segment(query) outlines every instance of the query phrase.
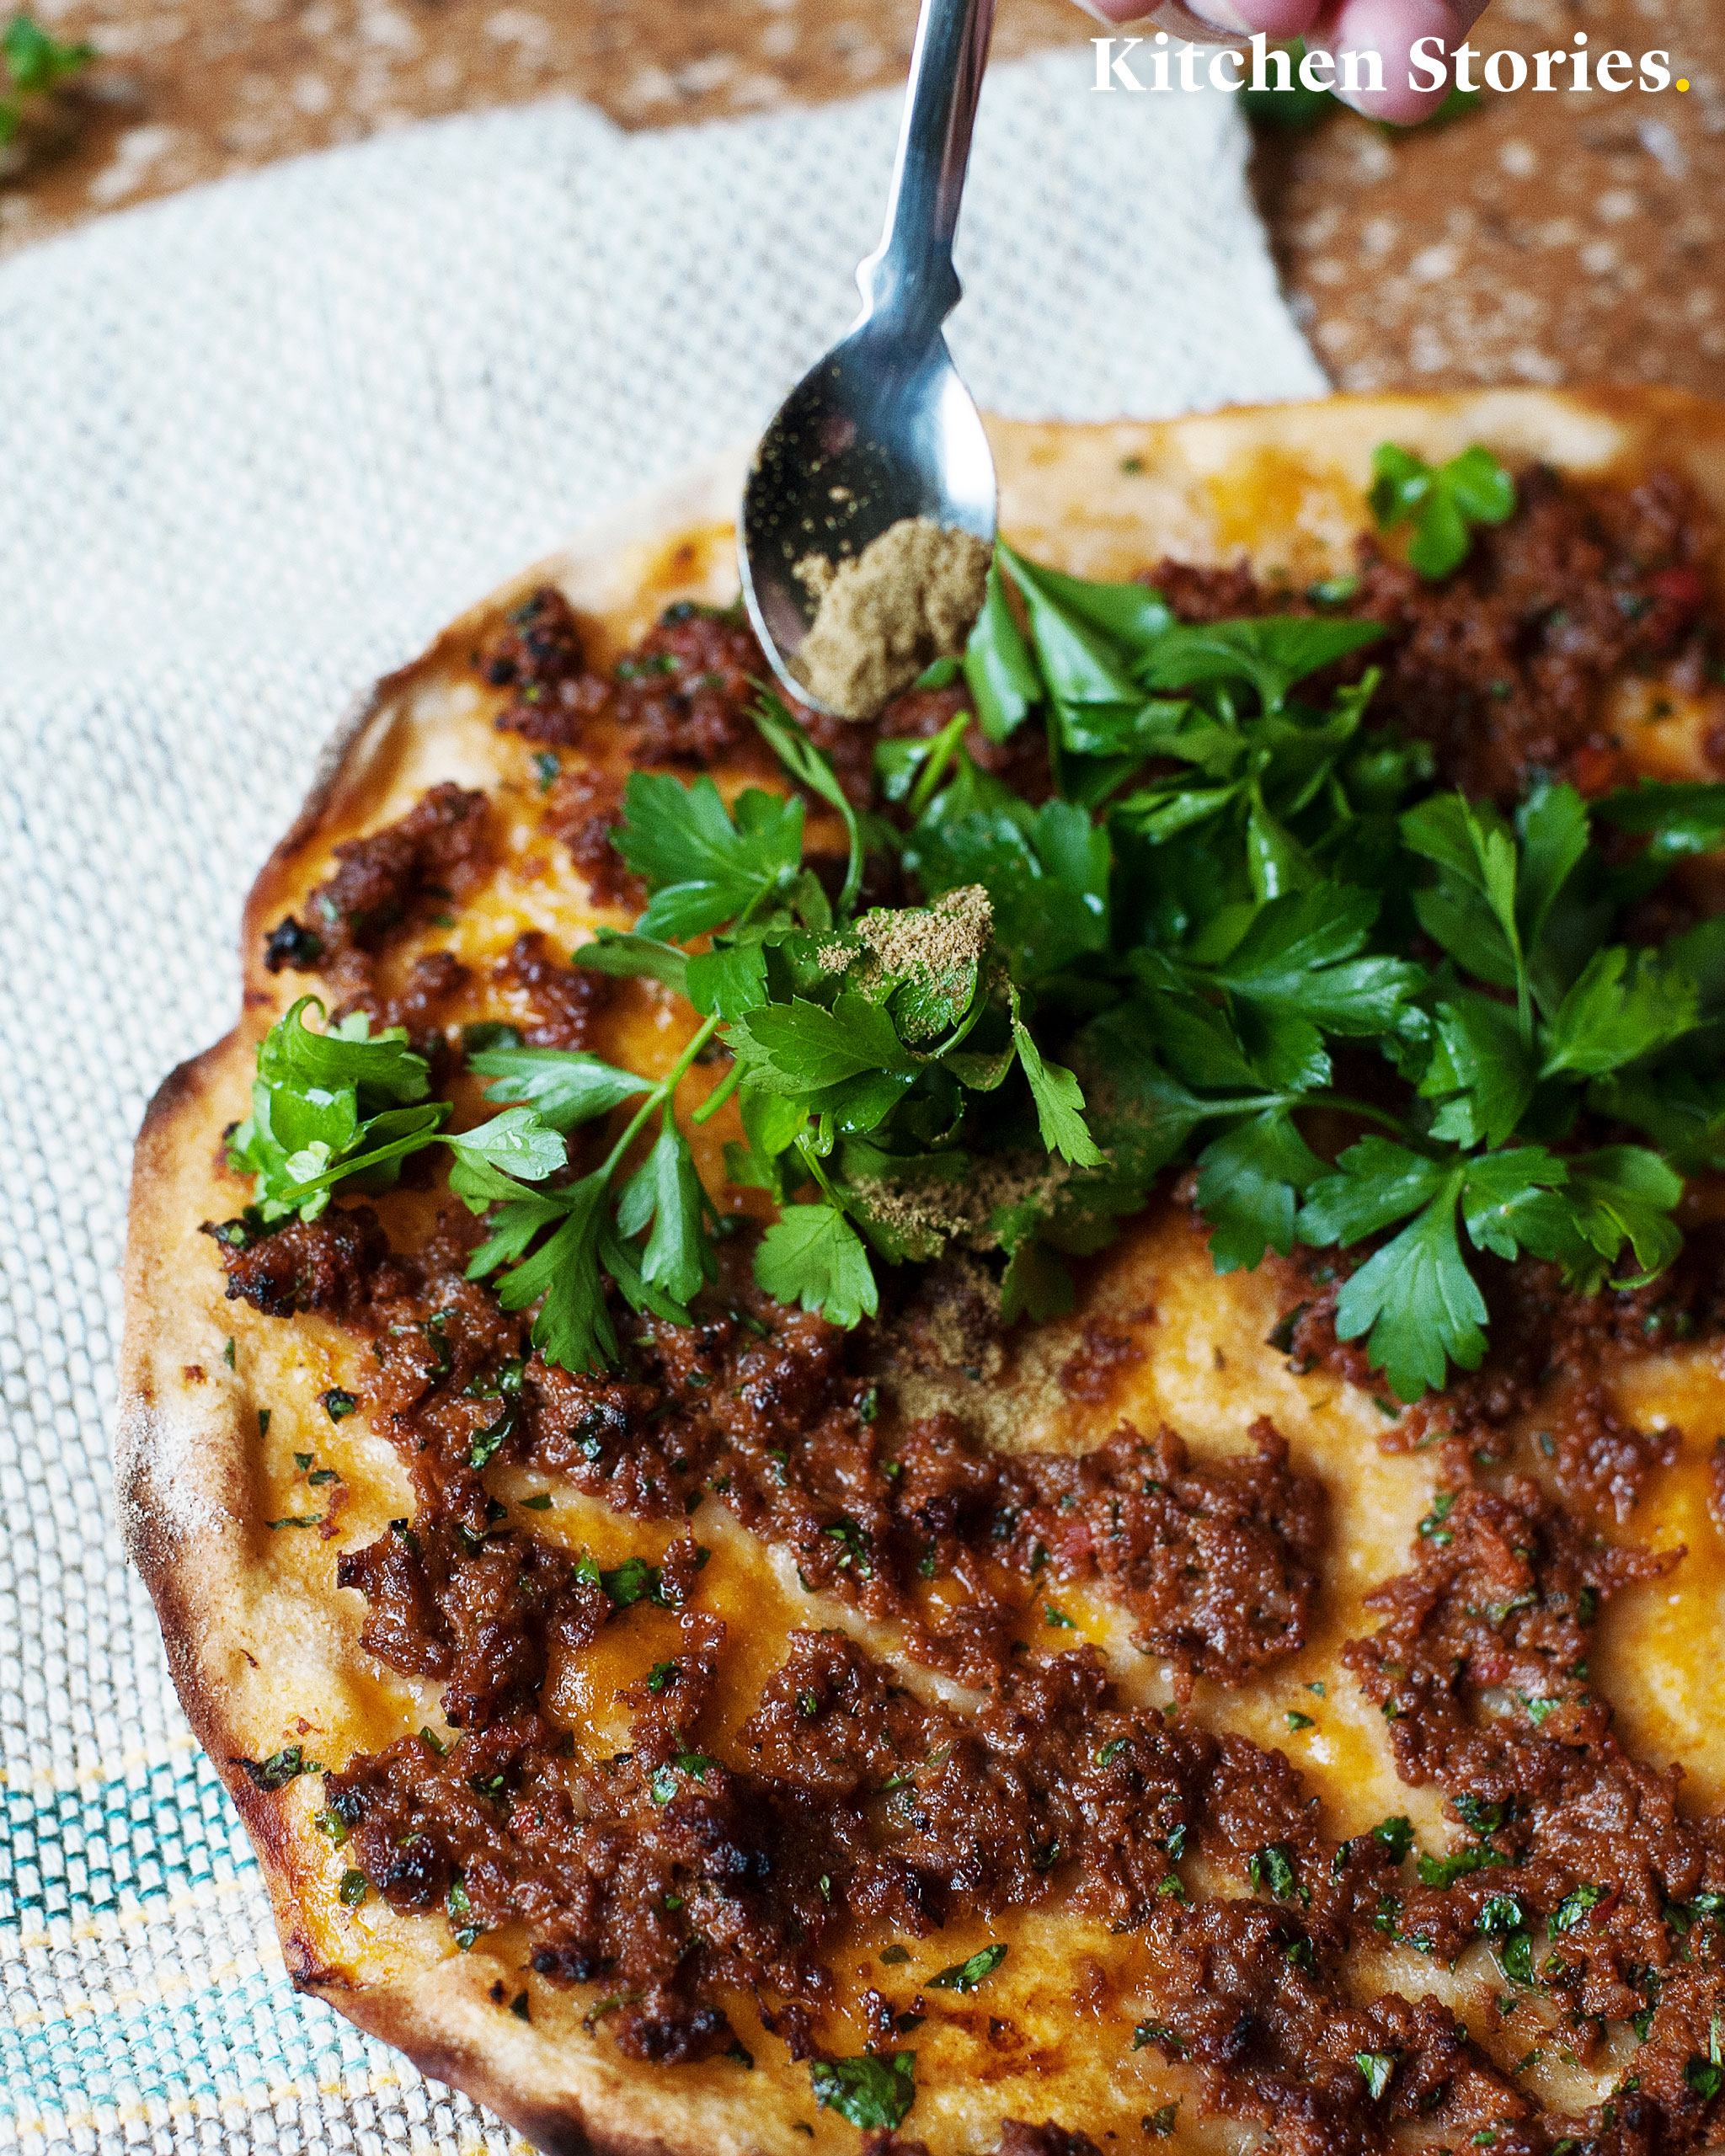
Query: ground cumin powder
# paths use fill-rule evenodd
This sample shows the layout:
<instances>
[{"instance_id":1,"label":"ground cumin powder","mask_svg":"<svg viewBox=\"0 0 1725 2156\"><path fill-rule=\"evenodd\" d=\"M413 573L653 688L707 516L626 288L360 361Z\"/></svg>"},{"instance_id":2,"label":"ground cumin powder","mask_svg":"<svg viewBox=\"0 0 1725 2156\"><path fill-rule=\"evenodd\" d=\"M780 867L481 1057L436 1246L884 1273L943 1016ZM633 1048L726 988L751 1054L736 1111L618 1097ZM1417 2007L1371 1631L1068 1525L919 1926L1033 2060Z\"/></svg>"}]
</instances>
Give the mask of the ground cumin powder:
<instances>
[{"instance_id":1,"label":"ground cumin powder","mask_svg":"<svg viewBox=\"0 0 1725 2156\"><path fill-rule=\"evenodd\" d=\"M862 985L878 974L937 974L980 961L987 952L994 932L991 902L985 886L975 884L958 888L938 897L929 908L881 909L865 915L856 923L857 937L871 955L857 985ZM836 940L817 952L817 962L825 973L846 972L860 956L855 947Z\"/></svg>"},{"instance_id":2,"label":"ground cumin powder","mask_svg":"<svg viewBox=\"0 0 1725 2156\"><path fill-rule=\"evenodd\" d=\"M983 605L991 547L972 534L919 517L900 520L870 542L858 557L836 565L812 553L796 565L795 574L817 602L817 613L794 660L794 669L820 704L846 718L870 718L936 659L960 651Z\"/></svg>"}]
</instances>

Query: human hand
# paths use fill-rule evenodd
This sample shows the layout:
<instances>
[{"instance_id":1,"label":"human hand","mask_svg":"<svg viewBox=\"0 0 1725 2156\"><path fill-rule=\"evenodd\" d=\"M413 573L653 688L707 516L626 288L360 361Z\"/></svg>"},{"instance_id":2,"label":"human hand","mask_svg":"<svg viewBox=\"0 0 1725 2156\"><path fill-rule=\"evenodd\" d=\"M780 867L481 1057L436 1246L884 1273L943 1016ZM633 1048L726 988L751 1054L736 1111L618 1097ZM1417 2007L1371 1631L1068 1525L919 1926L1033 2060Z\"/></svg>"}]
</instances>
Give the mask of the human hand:
<instances>
[{"instance_id":1,"label":"human hand","mask_svg":"<svg viewBox=\"0 0 1725 2156\"><path fill-rule=\"evenodd\" d=\"M1338 61L1337 96L1372 118L1407 124L1430 115L1447 93L1445 85L1431 90L1409 88L1410 72L1418 81L1421 71L1409 68L1412 47L1423 38L1437 38L1446 52L1458 46L1486 5L1486 0L1188 0L1197 17L1237 35L1264 31L1273 41L1300 36L1309 48L1327 51ZM1349 93L1340 85L1341 59L1349 51L1381 56L1384 88ZM1145 16L1145 0L1080 0L1090 12L1108 22L1125 23ZM1151 17L1177 34L1177 24L1165 15Z\"/></svg>"}]
</instances>

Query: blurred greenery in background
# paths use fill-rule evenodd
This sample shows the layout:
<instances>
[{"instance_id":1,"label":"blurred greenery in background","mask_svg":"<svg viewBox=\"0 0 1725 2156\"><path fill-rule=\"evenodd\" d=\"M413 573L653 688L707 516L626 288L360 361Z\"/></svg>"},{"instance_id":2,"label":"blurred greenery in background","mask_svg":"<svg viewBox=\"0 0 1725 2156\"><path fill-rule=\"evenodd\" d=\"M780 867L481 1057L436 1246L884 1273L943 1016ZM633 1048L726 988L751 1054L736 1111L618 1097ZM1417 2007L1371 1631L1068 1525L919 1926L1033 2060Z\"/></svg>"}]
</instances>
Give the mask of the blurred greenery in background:
<instances>
[{"instance_id":1,"label":"blurred greenery in background","mask_svg":"<svg viewBox=\"0 0 1725 2156\"><path fill-rule=\"evenodd\" d=\"M3 75L0 75L0 148L13 141L23 122L26 99L47 94L88 67L96 56L93 47L86 43L67 44L56 40L29 14L14 14L0 34L0 62L3 62Z\"/></svg>"}]
</instances>

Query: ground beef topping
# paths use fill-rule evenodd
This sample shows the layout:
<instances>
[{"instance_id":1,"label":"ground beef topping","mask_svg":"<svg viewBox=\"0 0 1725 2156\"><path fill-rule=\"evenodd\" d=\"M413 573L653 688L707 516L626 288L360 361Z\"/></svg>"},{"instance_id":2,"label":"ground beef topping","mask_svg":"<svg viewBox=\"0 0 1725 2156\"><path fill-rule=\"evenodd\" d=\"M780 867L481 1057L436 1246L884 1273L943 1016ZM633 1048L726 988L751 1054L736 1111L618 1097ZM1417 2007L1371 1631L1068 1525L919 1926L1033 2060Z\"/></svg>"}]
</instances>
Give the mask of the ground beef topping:
<instances>
[{"instance_id":1,"label":"ground beef topping","mask_svg":"<svg viewBox=\"0 0 1725 2156\"><path fill-rule=\"evenodd\" d=\"M626 1752L589 1763L531 1708L513 1707L443 1750L412 1737L327 1778L328 1802L365 1877L398 1908L447 1908L451 1928L467 1935L520 1919L530 1927L531 1967L553 1984L605 1983L606 2026L626 2055L672 2063L724 2048L731 2033L710 1999L715 1980L750 1983L817 2012L830 1986L819 1950L845 1912L872 1928L925 1937L959 1908L994 1912L1068 1896L1076 1907L1137 1935L1143 1953L1134 1983L1156 2005L1139 2038L1203 2068L1204 2107L1279 2127L1311 2152L1380 2146L1391 2119L1433 2115L1462 2127L1530 2111L1436 2002L1386 1998L1353 2009L1313 1949L1303 1913L1254 1897L1186 1899L1178 1860L1197 1848L1242 1868L1239 1832L1261 1833L1266 1802L1247 1792L1279 1774L1300 1811L1299 1783L1279 1756L1119 1707L1093 1650L1071 1652L1020 1678L973 1723L915 1700L853 1641L837 1633L797 1633L726 1764L704 1748L701 1724L724 1630L693 1610L683 1617L684 1651L640 1694ZM1007 2130L1001 2149L1081 2149L1084 2142L1053 2125ZM1379 2086L1361 2079L1360 2052L1389 2060Z\"/></svg>"},{"instance_id":2,"label":"ground beef topping","mask_svg":"<svg viewBox=\"0 0 1725 2156\"><path fill-rule=\"evenodd\" d=\"M1373 719L1431 742L1442 781L1476 796L1513 802L1535 770L1569 780L1590 796L1627 780L1599 698L1604 683L1625 670L1670 670L1676 684L1700 690L1721 636L1707 574L1717 534L1694 489L1673 474L1656 472L1633 488L1581 483L1537 467L1518 476L1518 512L1503 525L1476 530L1466 563L1441 583L1428 583L1367 536L1359 542L1358 585L1347 599L1324 610L1382 622L1389 633L1348 670L1356 675L1367 663L1383 670ZM1260 584L1246 566L1206 569L1166 561L1146 574L1182 619L1203 623L1268 611L1317 611L1314 597Z\"/></svg>"},{"instance_id":3,"label":"ground beef topping","mask_svg":"<svg viewBox=\"0 0 1725 2156\"><path fill-rule=\"evenodd\" d=\"M1380 1439L1386 1450L1411 1452L1442 1440L1457 1460L1507 1465L1514 1429L1535 1418L1538 1466L1570 1502L1620 1522L1629 1517L1651 1473L1676 1459L1680 1437L1671 1428L1639 1430L1625 1422L1610 1404L1616 1373L1648 1355L1725 1332L1725 1224L1707 1221L1690 1230L1674 1263L1648 1287L1580 1295L1563 1290L1556 1267L1528 1259L1512 1266L1485 1257L1477 1269L1489 1308L1487 1354L1477 1372L1454 1374L1445 1390L1401 1412ZM1334 1329L1335 1308L1348 1262L1328 1253L1288 1268L1295 1294L1270 1337L1300 1374L1322 1368L1381 1397L1382 1380L1366 1364L1364 1342L1338 1342Z\"/></svg>"},{"instance_id":4,"label":"ground beef topping","mask_svg":"<svg viewBox=\"0 0 1725 2156\"><path fill-rule=\"evenodd\" d=\"M630 766L754 764L763 776L782 786L784 776L762 744L750 716L771 673L740 606L721 609L681 600L667 608L658 624L606 672L570 663L565 638L549 670L522 668L513 626L478 662L489 679L499 668L515 667L515 696L496 720L499 728L552 750L608 738L620 729ZM871 792L873 734L798 705L796 714L831 760L846 791L861 803ZM562 611L578 652L573 618L560 595L548 589L537 595L545 618Z\"/></svg>"},{"instance_id":5,"label":"ground beef topping","mask_svg":"<svg viewBox=\"0 0 1725 2156\"><path fill-rule=\"evenodd\" d=\"M617 1509L643 1518L677 1517L710 1489L749 1529L793 1552L805 1586L854 1599L869 1615L907 1625L912 1652L977 1682L992 1683L1030 1629L1059 1628L1049 1597L1060 1582L1096 1581L1134 1612L1142 1648L1170 1662L1183 1693L1199 1673L1231 1682L1304 1643L1323 1529L1322 1492L1288 1468L1285 1444L1267 1422L1252 1432L1257 1454L1197 1470L1172 1431L1147 1441L1129 1428L1084 1460L1029 1454L1007 1459L978 1448L949 1415L911 1423L889 1444L877 1416L878 1388L854 1371L868 1341L768 1303L753 1286L740 1246L731 1246L721 1287L727 1305L688 1329L644 1320L630 1374L576 1376L533 1360L526 1373L517 1458L557 1470ZM943 1625L929 1626L918 1614L917 1582L953 1576L969 1588L964 1606ZM1013 1582L1039 1597L1027 1609Z\"/></svg>"},{"instance_id":6,"label":"ground beef topping","mask_svg":"<svg viewBox=\"0 0 1725 2156\"><path fill-rule=\"evenodd\" d=\"M515 1027L524 1045L568 1050L589 1048L592 1023L608 1000L611 985L606 977L561 963L554 956L543 933L537 930L524 931L492 966L491 979L516 1011Z\"/></svg>"},{"instance_id":7,"label":"ground beef topping","mask_svg":"<svg viewBox=\"0 0 1725 2156\"><path fill-rule=\"evenodd\" d=\"M411 1291L415 1269L398 1259L372 1208L330 1208L314 1223L295 1219L272 1231L263 1231L242 1217L203 1225L217 1243L227 1282L227 1299L245 1300L267 1316L288 1318L302 1311L317 1311L350 1325L369 1320L374 1303Z\"/></svg>"},{"instance_id":8,"label":"ground beef topping","mask_svg":"<svg viewBox=\"0 0 1725 2156\"><path fill-rule=\"evenodd\" d=\"M372 995L372 961L391 942L457 905L483 882L493 862L488 800L485 794L446 782L430 787L404 817L364 837L339 842L334 847L335 870L307 897L305 923L289 915L265 938L264 964L273 973L286 968L324 974L346 1007L360 1007Z\"/></svg>"},{"instance_id":9,"label":"ground beef topping","mask_svg":"<svg viewBox=\"0 0 1725 2156\"><path fill-rule=\"evenodd\" d=\"M581 767L552 773L545 808L545 825L563 843L575 867L585 878L592 903L638 915L647 903L646 887L627 870L611 841L611 832L623 821L622 780L611 773Z\"/></svg>"},{"instance_id":10,"label":"ground beef topping","mask_svg":"<svg viewBox=\"0 0 1725 2156\"><path fill-rule=\"evenodd\" d=\"M624 1371L581 1376L545 1364L488 1291L462 1277L478 1228L458 1215L418 1258L398 1259L368 1209L331 1208L319 1222L259 1236L240 1220L217 1232L230 1291L270 1315L318 1309L371 1332L376 1373L363 1382L364 1404L399 1442L428 1502L469 1483L458 1513L463 1533L483 1533L483 1497L473 1454L552 1470L621 1513L643 1520L679 1519L711 1491L749 1530L793 1553L804 1582L903 1625L911 1653L975 1682L994 1686L1017 1655L1071 1621L1055 1599L1066 1583L1093 1582L1132 1612L1140 1647L1168 1663L1183 1697L1199 1675L1233 1683L1305 1644L1325 1524L1322 1490L1289 1467L1285 1442L1267 1421L1251 1430L1254 1451L1198 1466L1172 1431L1147 1440L1127 1425L1090 1455L997 1455L978 1448L949 1414L915 1422L888 1439L875 1383L852 1366L868 1357L868 1341L767 1301L754 1286L740 1238L728 1246L720 1302L690 1329L640 1319ZM950 1577L968 1591L943 1621L923 1614L920 1585ZM431 1609L417 1588L392 1622Z\"/></svg>"},{"instance_id":11,"label":"ground beef topping","mask_svg":"<svg viewBox=\"0 0 1725 2156\"><path fill-rule=\"evenodd\" d=\"M1380 1632L1348 1647L1344 1657L1368 1699L1385 1713L1399 1773L1409 1784L1441 1787L1461 1836L1446 1858L1421 1863L1419 1884L1401 1889L1393 1917L1398 1934L1441 1960L1453 1960L1471 1937L1503 1935L1505 1967L1561 2004L1574 2048L1589 2056L1607 2022L1663 2010L1666 1972L1717 1949L1711 1935L1696 1941L1687 1911L1725 1909L1725 1822L1685 1817L1677 1808L1678 1768L1658 1772L1628 1757L1613 1733L1610 1707L1589 1685L1589 1640L1599 1609L1616 1593L1667 1574L1683 1553L1610 1546L1583 1532L1530 1482L1512 1479L1500 1495L1474 1488L1441 1492L1423 1524L1417 1568L1378 1588L1368 1600L1385 1618ZM1530 1935L1543 1919L1549 1947L1535 1963Z\"/></svg>"},{"instance_id":12,"label":"ground beef topping","mask_svg":"<svg viewBox=\"0 0 1725 2156\"><path fill-rule=\"evenodd\" d=\"M483 654L475 654L475 661L491 686L514 689L516 704L530 715L566 683L579 679L584 670L584 652L578 624L565 597L554 587L544 584L509 612L505 628Z\"/></svg>"},{"instance_id":13,"label":"ground beef topping","mask_svg":"<svg viewBox=\"0 0 1725 2156\"><path fill-rule=\"evenodd\" d=\"M453 1007L471 986L472 971L449 950L421 953L414 959L399 988L394 993L380 995L370 988L353 996L330 1013L334 1023L355 1010L365 1009L377 1028L403 1027L417 1051L428 1054L441 1041L443 1027Z\"/></svg>"}]
</instances>

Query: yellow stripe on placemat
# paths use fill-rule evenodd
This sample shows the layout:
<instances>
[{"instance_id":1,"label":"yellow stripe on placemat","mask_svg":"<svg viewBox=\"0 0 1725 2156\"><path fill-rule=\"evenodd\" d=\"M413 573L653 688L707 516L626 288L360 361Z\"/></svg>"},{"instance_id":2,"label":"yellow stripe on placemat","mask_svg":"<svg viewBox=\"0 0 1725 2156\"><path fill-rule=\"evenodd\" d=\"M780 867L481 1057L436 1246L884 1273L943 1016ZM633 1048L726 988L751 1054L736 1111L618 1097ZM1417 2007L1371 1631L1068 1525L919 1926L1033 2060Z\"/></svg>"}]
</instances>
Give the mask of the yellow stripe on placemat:
<instances>
[{"instance_id":1,"label":"yellow stripe on placemat","mask_svg":"<svg viewBox=\"0 0 1725 2156\"><path fill-rule=\"evenodd\" d=\"M77 2111L17 2113L12 2123L18 2133L60 2137L141 2125L157 2129L175 2121L226 2114L237 2109L248 2114L291 2100L309 2100L300 2081L286 2081L270 2086L260 2098L255 2095L176 2099L168 2102L135 2100L101 2105L86 2105ZM398 2072L379 2071L356 2076L350 2073L315 2083L315 2095L347 2100L357 2096L373 2096L409 2085ZM483 2156L486 2143L483 2128L463 2122L454 2142L445 2145L445 2156ZM510 2144L509 2156L536 2156L530 2143L516 2137Z\"/></svg>"},{"instance_id":2,"label":"yellow stripe on placemat","mask_svg":"<svg viewBox=\"0 0 1725 2156\"><path fill-rule=\"evenodd\" d=\"M272 1934L250 1945L243 1961L255 1963L254 1968L244 1968L241 1956L231 1954L221 1965L200 1972L174 1972L153 1984L135 1986L129 1990L87 1990L83 1997L67 1997L63 1991L56 2002L61 2010L57 2016L45 2009L32 2013L15 2012L9 2017L13 2031L69 2023L75 2015L95 2015L149 2009L188 1993L202 1993L240 1976L257 1976L287 1987L287 1973ZM175 1906L179 1911L193 1904L190 1897Z\"/></svg>"},{"instance_id":3,"label":"yellow stripe on placemat","mask_svg":"<svg viewBox=\"0 0 1725 2156\"><path fill-rule=\"evenodd\" d=\"M111 1936L117 1932L134 1931L159 1923L170 1923L188 1911L216 1906L219 1902L257 1888L256 1869L249 1869L231 1878L203 1881L192 1891L131 1901L123 1906L96 1911L76 1921L62 1917L30 1929L19 1928L18 1943L20 1949L58 1947Z\"/></svg>"},{"instance_id":4,"label":"yellow stripe on placemat","mask_svg":"<svg viewBox=\"0 0 1725 2156\"><path fill-rule=\"evenodd\" d=\"M176 1757L200 1750L194 1736L188 1731L172 1736L164 1746L156 1747L134 1746L121 1754L118 1764L99 1760L72 1769L28 1765L8 1769L0 1765L0 1790L16 1790L35 1795L43 1791L57 1794L77 1790L90 1781L122 1783L129 1773L142 1766L146 1771L169 1764Z\"/></svg>"}]
</instances>

